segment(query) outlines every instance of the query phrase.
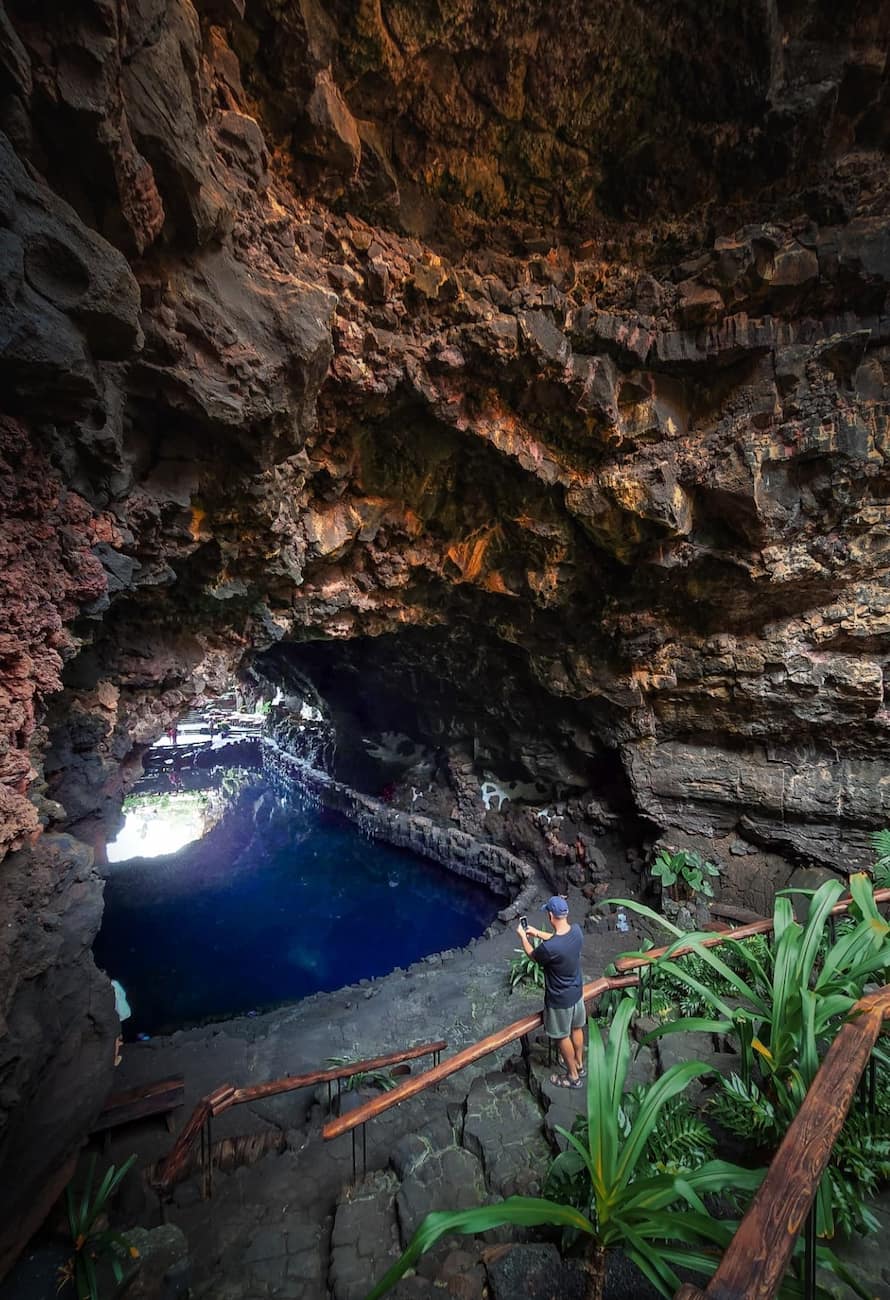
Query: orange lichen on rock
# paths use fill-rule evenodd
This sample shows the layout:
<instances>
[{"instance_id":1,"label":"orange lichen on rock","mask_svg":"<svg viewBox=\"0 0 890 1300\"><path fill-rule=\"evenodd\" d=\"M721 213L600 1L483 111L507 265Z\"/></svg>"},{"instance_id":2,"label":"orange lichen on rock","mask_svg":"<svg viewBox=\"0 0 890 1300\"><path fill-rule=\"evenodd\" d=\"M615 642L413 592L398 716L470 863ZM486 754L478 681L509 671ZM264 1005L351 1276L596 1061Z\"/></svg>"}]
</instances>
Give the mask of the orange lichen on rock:
<instances>
[{"instance_id":1,"label":"orange lichen on rock","mask_svg":"<svg viewBox=\"0 0 890 1300\"><path fill-rule=\"evenodd\" d=\"M188 526L192 539L197 542L209 535L204 529L204 522L207 517L207 512L202 507L192 507L190 521Z\"/></svg>"}]
</instances>

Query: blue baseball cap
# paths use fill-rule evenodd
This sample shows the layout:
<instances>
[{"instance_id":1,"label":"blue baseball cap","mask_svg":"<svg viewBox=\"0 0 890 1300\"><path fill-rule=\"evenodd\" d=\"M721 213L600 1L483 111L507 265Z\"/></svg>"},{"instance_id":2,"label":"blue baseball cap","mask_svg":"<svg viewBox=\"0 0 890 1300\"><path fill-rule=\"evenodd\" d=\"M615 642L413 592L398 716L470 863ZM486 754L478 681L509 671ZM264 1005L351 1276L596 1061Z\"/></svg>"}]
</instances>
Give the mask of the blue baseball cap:
<instances>
[{"instance_id":1,"label":"blue baseball cap","mask_svg":"<svg viewBox=\"0 0 890 1300\"><path fill-rule=\"evenodd\" d=\"M563 917L568 916L569 910L567 900L560 896L551 896L540 910L548 912L552 915L558 917Z\"/></svg>"}]
</instances>

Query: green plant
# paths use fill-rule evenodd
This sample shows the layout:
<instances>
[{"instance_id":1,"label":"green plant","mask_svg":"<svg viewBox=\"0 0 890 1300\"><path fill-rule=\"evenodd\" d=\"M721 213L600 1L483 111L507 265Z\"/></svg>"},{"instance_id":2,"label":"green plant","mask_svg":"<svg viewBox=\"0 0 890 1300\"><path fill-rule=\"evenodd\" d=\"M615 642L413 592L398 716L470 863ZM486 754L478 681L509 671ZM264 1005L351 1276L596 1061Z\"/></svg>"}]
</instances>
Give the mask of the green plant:
<instances>
[{"instance_id":1,"label":"green plant","mask_svg":"<svg viewBox=\"0 0 890 1300\"><path fill-rule=\"evenodd\" d=\"M509 980L510 988L514 989L518 986L526 986L537 989L544 989L544 971L540 963L520 949L516 949L517 956L510 959L510 969ZM537 948L537 941L532 945Z\"/></svg>"},{"instance_id":2,"label":"green plant","mask_svg":"<svg viewBox=\"0 0 890 1300\"><path fill-rule=\"evenodd\" d=\"M363 1087L375 1087L383 1091L390 1091L398 1085L388 1068L378 1068L354 1073L342 1080L342 1086L347 1092ZM333 1056L326 1059L326 1064L332 1068L346 1067L354 1064L353 1058Z\"/></svg>"},{"instance_id":3,"label":"green plant","mask_svg":"<svg viewBox=\"0 0 890 1300\"><path fill-rule=\"evenodd\" d=\"M648 984L651 980L652 1013L662 1019L673 1019L678 1012L681 1017L693 1017L705 1015L709 1009L709 1000L663 965L657 963L647 975L647 1007L649 996ZM732 997L735 991L733 986L694 952L675 958L686 974L691 975L701 984L706 985L710 992ZM757 934L739 942L742 949L762 962L768 959L769 947L765 938ZM727 966L737 974L744 974L744 961L732 947L722 954Z\"/></svg>"},{"instance_id":4,"label":"green plant","mask_svg":"<svg viewBox=\"0 0 890 1300\"><path fill-rule=\"evenodd\" d=\"M86 1179L79 1197L75 1193L72 1181L66 1189L66 1204L68 1224L73 1246L73 1254L59 1270L59 1291L69 1284L74 1284L77 1300L99 1300L100 1292L97 1264L103 1259L108 1259L116 1282L120 1282L123 1276L122 1260L138 1258L138 1252L122 1235L100 1225L110 1198L136 1159L135 1155L128 1158L120 1168L110 1165L94 1194L93 1187L96 1159L93 1154L89 1160Z\"/></svg>"},{"instance_id":5,"label":"green plant","mask_svg":"<svg viewBox=\"0 0 890 1300\"><path fill-rule=\"evenodd\" d=\"M669 853L665 848L659 851L651 870L652 875L660 881L663 889L670 891L680 885L687 896L702 895L713 898L714 891L709 879L719 876L721 870L716 865L704 860L698 852L683 850Z\"/></svg>"},{"instance_id":6,"label":"green plant","mask_svg":"<svg viewBox=\"0 0 890 1300\"><path fill-rule=\"evenodd\" d=\"M870 834L870 842L876 858L872 873L876 888L890 888L890 829L881 829Z\"/></svg>"},{"instance_id":7,"label":"green plant","mask_svg":"<svg viewBox=\"0 0 890 1300\"><path fill-rule=\"evenodd\" d=\"M706 1004L708 1014L657 1027L645 1042L666 1034L695 1030L730 1036L736 1041L741 1057L741 1078L722 1082L723 1094L716 1112L729 1127L742 1134L744 1122L770 1145L776 1145L797 1112L817 1072L821 1057L861 995L866 981L890 965L890 928L876 908L871 882L863 872L849 878L854 914L851 926L832 943L826 931L833 906L844 889L839 881L827 882L811 896L806 922L795 922L789 899L780 895L774 902L773 947L757 955L730 938L720 948L736 955L741 965L739 974L715 950L704 947L705 935L685 935L650 909L631 901L623 904L650 917L678 937L658 961L658 966L688 987ZM832 1237L836 1229L832 1179L824 1178L817 1199L818 1234ZM721 990L699 978L674 957L675 948L690 943L696 956L722 981ZM729 1122L733 1107L738 1111L738 1123Z\"/></svg>"},{"instance_id":8,"label":"green plant","mask_svg":"<svg viewBox=\"0 0 890 1300\"><path fill-rule=\"evenodd\" d=\"M713 1158L716 1152L716 1139L706 1123L683 1096L677 1096L667 1102L661 1111L647 1143L646 1156L651 1171L673 1174L696 1170ZM645 1099L645 1088L638 1087L626 1094L623 1109L628 1137L634 1119L639 1112Z\"/></svg>"},{"instance_id":9,"label":"green plant","mask_svg":"<svg viewBox=\"0 0 890 1300\"><path fill-rule=\"evenodd\" d=\"M858 1105L851 1110L832 1154L832 1162L827 1171L836 1223L846 1235L879 1231L881 1226L866 1204L890 1179L890 1117L886 1114L866 1113L864 1106Z\"/></svg>"},{"instance_id":10,"label":"green plant","mask_svg":"<svg viewBox=\"0 0 890 1300\"><path fill-rule=\"evenodd\" d=\"M498 1205L428 1215L403 1254L372 1291L367 1300L379 1300L444 1233L475 1233L506 1224L533 1226L548 1224L571 1229L587 1242L588 1294L593 1300L601 1298L607 1250L621 1249L666 1298L680 1286L674 1265L710 1275L718 1262L712 1246L726 1247L735 1225L711 1218L701 1198L724 1190L753 1191L763 1178L762 1170L746 1170L716 1159L678 1173L653 1168L651 1138L665 1107L709 1067L697 1061L675 1065L650 1086L629 1097L623 1092L632 1053L628 1028L636 1007L633 1000L625 997L617 1009L605 1043L597 1026L590 1024L587 1095L587 1122L583 1137L562 1130L570 1148L555 1160L551 1178L583 1189L584 1208L545 1198L512 1197Z\"/></svg>"},{"instance_id":11,"label":"green plant","mask_svg":"<svg viewBox=\"0 0 890 1300\"><path fill-rule=\"evenodd\" d=\"M890 1177L890 1091L885 1084L877 1090L877 1105L867 1113L860 1096L856 1098L832 1153L832 1160L826 1172L835 1223L845 1235L877 1231L880 1225L866 1204ZM745 1084L738 1076L732 1074L710 1103L711 1114L720 1125L747 1142L753 1140L760 1146L776 1145L784 1129L784 1118L754 1083Z\"/></svg>"},{"instance_id":12,"label":"green plant","mask_svg":"<svg viewBox=\"0 0 890 1300\"><path fill-rule=\"evenodd\" d=\"M649 1175L663 1173L675 1175L698 1169L715 1156L716 1140L705 1122L692 1108L683 1096L675 1096L667 1101L660 1111L647 1141L642 1161ZM590 1201L589 1167L571 1147L555 1159L545 1184L545 1194L584 1209ZM619 1130L625 1140L629 1138L635 1121L646 1099L647 1088L639 1086L624 1095L618 1116ZM589 1146L588 1115L578 1115L572 1126L571 1134L583 1146Z\"/></svg>"}]
</instances>

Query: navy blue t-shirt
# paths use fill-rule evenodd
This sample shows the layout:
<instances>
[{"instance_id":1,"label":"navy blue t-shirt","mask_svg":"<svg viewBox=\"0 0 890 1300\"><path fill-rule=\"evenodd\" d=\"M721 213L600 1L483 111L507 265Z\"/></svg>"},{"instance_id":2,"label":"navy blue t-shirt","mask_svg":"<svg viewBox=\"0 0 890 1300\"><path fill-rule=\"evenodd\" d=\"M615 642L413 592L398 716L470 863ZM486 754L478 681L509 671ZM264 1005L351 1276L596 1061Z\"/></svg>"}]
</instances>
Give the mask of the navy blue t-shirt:
<instances>
[{"instance_id":1,"label":"navy blue t-shirt","mask_svg":"<svg viewBox=\"0 0 890 1300\"><path fill-rule=\"evenodd\" d=\"M580 925L573 924L565 934L557 934L539 944L532 952L532 957L544 968L545 986L545 1006L556 1009L572 1007L581 999L583 986L580 957L583 940Z\"/></svg>"}]
</instances>

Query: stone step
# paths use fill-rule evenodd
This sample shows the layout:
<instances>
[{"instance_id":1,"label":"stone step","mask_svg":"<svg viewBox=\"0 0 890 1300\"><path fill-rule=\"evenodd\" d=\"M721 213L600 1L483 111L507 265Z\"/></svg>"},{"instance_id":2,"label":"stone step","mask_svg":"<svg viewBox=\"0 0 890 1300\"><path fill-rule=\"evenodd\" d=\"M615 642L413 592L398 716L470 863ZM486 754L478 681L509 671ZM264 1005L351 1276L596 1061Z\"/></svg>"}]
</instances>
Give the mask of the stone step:
<instances>
[{"instance_id":1,"label":"stone step","mask_svg":"<svg viewBox=\"0 0 890 1300\"><path fill-rule=\"evenodd\" d=\"M329 1283L333 1300L364 1300L371 1283L379 1279L399 1255L401 1248L395 1202L400 1183L392 1171L370 1173L353 1189L347 1191L337 1204L331 1240Z\"/></svg>"},{"instance_id":2,"label":"stone step","mask_svg":"<svg viewBox=\"0 0 890 1300\"><path fill-rule=\"evenodd\" d=\"M552 1153L544 1134L542 1110L521 1078L512 1073L495 1072L474 1080L467 1098L462 1137L463 1145L481 1160L489 1191L498 1196L523 1195L539 1195Z\"/></svg>"}]
</instances>

